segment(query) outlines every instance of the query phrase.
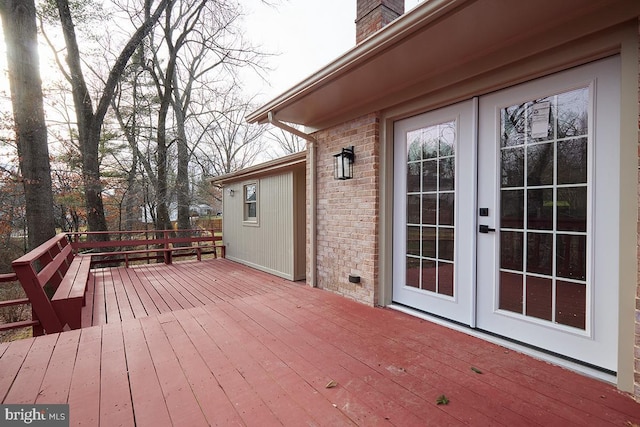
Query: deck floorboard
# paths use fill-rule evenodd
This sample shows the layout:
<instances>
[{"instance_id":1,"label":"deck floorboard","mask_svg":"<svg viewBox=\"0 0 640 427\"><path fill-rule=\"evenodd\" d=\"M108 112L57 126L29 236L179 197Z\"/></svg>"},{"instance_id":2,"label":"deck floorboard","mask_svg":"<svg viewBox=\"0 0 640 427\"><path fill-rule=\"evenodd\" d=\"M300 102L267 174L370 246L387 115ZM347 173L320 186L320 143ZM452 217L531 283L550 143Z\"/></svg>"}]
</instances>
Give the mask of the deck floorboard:
<instances>
[{"instance_id":1,"label":"deck floorboard","mask_svg":"<svg viewBox=\"0 0 640 427\"><path fill-rule=\"evenodd\" d=\"M474 337L393 310L368 307L337 295L279 278L224 259L178 263L171 265L156 264L93 270L83 314L83 329L0 344L0 403L70 403L71 425L108 426L231 425L248 426L311 425L324 426L384 425L397 426L450 425L559 426L582 425L615 426L640 425L640 405L612 385L564 369ZM439 395L447 395L449 405L436 405Z\"/></svg>"}]
</instances>

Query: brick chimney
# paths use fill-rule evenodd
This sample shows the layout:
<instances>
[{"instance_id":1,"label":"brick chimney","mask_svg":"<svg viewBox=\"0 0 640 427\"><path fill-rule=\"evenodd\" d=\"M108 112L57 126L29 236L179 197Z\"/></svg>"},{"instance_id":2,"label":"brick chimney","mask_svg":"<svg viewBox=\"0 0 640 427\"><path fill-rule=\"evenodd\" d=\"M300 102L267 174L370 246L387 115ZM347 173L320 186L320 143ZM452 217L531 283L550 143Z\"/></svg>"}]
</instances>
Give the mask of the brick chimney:
<instances>
[{"instance_id":1,"label":"brick chimney","mask_svg":"<svg viewBox=\"0 0 640 427\"><path fill-rule=\"evenodd\" d=\"M405 6L403 0L357 0L356 31L356 44L358 44L370 35L379 30L403 14Z\"/></svg>"}]
</instances>

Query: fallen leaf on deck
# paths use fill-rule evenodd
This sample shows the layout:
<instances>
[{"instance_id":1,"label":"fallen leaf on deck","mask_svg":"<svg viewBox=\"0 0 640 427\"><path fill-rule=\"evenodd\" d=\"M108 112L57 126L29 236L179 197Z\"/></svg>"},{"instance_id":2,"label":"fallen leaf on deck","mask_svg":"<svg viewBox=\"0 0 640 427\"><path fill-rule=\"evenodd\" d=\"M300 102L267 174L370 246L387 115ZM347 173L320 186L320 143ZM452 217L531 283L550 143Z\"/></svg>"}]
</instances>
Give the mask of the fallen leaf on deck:
<instances>
[{"instance_id":1,"label":"fallen leaf on deck","mask_svg":"<svg viewBox=\"0 0 640 427\"><path fill-rule=\"evenodd\" d=\"M446 405L449 403L449 399L444 395L440 395L437 399L436 401L437 405Z\"/></svg>"},{"instance_id":2,"label":"fallen leaf on deck","mask_svg":"<svg viewBox=\"0 0 640 427\"><path fill-rule=\"evenodd\" d=\"M471 370L476 373L478 374L482 374L482 371L477 368L473 367L471 367Z\"/></svg>"},{"instance_id":3,"label":"fallen leaf on deck","mask_svg":"<svg viewBox=\"0 0 640 427\"><path fill-rule=\"evenodd\" d=\"M327 388L333 388L337 386L338 385L336 381L332 380L324 387Z\"/></svg>"}]
</instances>

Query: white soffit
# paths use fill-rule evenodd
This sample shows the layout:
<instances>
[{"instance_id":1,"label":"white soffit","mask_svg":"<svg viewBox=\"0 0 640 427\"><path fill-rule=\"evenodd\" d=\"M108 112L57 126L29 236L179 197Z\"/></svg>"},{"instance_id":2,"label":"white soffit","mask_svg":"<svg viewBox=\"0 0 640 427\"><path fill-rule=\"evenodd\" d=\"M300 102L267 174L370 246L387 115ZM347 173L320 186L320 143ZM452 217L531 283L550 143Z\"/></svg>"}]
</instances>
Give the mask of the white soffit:
<instances>
[{"instance_id":1,"label":"white soffit","mask_svg":"<svg viewBox=\"0 0 640 427\"><path fill-rule=\"evenodd\" d=\"M250 123L266 123L268 113L272 112L279 121L301 124L317 130L328 124L342 122L364 113L390 107L400 100L390 96L432 80L443 83L449 74L485 57L503 52L513 62L552 47L544 44L550 33L560 31L567 34L565 42L602 30L640 15L640 0L546 0L524 1L502 0L426 0L418 6L297 85L246 117ZM422 93L412 93L405 96L418 96ZM531 40L544 40L537 44Z\"/></svg>"}]
</instances>

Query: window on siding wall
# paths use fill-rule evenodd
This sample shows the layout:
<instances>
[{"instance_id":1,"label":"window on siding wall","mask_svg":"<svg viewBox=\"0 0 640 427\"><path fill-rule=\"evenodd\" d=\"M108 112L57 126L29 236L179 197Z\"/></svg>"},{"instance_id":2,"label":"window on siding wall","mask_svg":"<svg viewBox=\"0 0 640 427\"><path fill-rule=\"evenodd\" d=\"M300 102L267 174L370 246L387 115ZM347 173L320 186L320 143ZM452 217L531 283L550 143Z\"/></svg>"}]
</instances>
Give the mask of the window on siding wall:
<instances>
[{"instance_id":1,"label":"window on siding wall","mask_svg":"<svg viewBox=\"0 0 640 427\"><path fill-rule=\"evenodd\" d=\"M244 222L250 222L257 223L258 215L258 188L257 183L251 183L243 185L244 205Z\"/></svg>"}]
</instances>

